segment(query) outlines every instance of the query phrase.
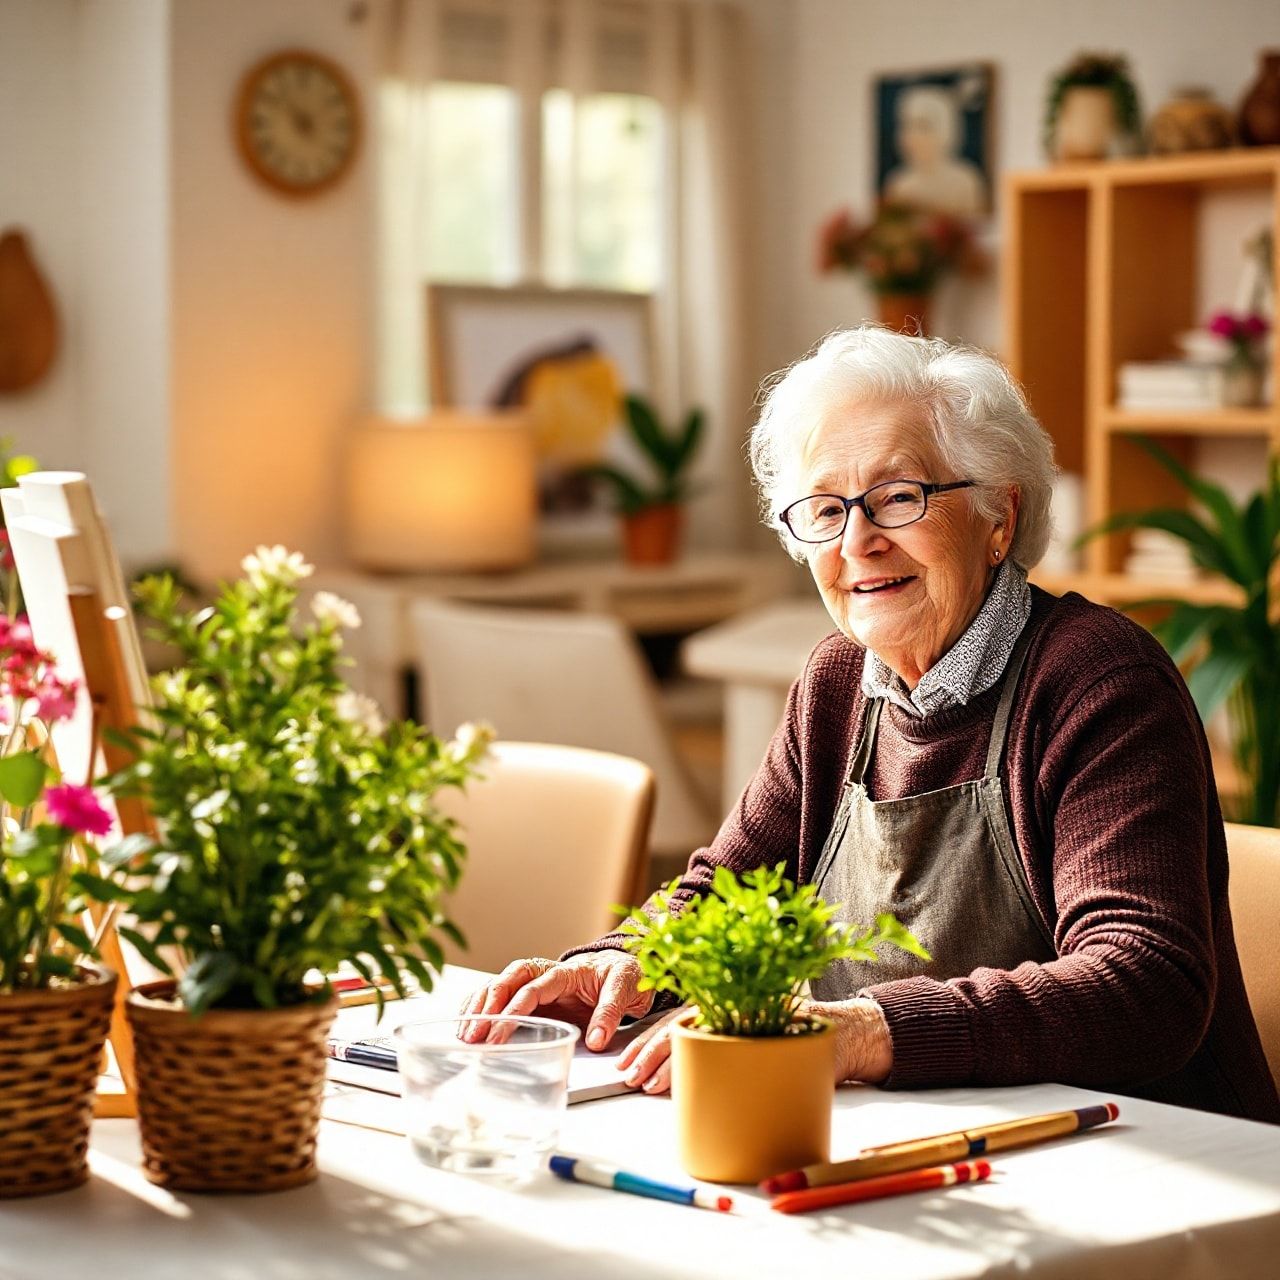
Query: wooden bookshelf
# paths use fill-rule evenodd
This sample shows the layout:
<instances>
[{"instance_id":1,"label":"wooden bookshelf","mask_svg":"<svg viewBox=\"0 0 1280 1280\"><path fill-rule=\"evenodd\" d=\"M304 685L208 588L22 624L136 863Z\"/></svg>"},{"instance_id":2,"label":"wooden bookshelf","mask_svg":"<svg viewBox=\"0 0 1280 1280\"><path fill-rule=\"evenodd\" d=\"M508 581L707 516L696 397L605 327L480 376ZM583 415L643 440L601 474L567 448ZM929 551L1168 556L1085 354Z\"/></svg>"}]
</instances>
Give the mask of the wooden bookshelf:
<instances>
[{"instance_id":1,"label":"wooden bookshelf","mask_svg":"<svg viewBox=\"0 0 1280 1280\"><path fill-rule=\"evenodd\" d=\"M1122 409L1114 401L1118 369L1125 361L1167 358L1175 335L1202 322L1196 294L1199 219L1204 198L1219 190L1263 190L1271 196L1273 231L1280 245L1280 148L1261 148L1077 165L1007 175L1004 192L1007 225L1002 274L1007 359L1055 443L1059 465L1084 477L1088 526L1119 512L1187 503L1183 489L1125 436L1135 433L1156 439L1175 456L1187 462L1200 438L1264 441L1270 451L1280 448L1280 408L1189 410ZM1133 579L1122 572L1130 535L1118 534L1088 543L1084 570L1078 574L1041 576L1055 590L1074 589L1102 602L1119 604L1152 597L1231 603L1239 597L1228 583ZM1272 369L1272 386L1280 386L1279 367ZM1280 258L1278 254L1276 289L1280 293Z\"/></svg>"}]
</instances>

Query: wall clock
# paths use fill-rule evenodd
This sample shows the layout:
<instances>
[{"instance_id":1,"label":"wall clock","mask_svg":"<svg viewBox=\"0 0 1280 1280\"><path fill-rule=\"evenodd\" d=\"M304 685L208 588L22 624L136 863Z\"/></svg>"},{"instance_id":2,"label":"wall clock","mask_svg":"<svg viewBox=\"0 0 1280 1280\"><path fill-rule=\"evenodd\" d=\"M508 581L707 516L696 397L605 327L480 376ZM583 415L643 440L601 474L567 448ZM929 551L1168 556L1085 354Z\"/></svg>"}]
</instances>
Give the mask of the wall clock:
<instances>
[{"instance_id":1,"label":"wall clock","mask_svg":"<svg viewBox=\"0 0 1280 1280\"><path fill-rule=\"evenodd\" d=\"M236 136L241 154L255 176L279 193L299 197L314 195L332 186L346 174L358 151L361 129L359 102L352 80L335 63L313 52L289 49L266 58L248 70L241 83L235 113Z\"/></svg>"}]
</instances>

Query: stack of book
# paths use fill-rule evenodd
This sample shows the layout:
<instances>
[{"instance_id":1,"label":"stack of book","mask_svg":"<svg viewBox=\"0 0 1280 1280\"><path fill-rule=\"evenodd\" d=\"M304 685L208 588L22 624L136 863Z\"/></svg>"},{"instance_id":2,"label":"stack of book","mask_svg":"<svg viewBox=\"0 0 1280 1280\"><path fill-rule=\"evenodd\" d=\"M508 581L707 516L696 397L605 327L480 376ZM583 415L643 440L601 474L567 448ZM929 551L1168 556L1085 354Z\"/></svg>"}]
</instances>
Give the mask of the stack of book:
<instances>
[{"instance_id":1,"label":"stack of book","mask_svg":"<svg viewBox=\"0 0 1280 1280\"><path fill-rule=\"evenodd\" d=\"M1118 376L1118 404L1120 408L1141 409L1176 409L1191 410L1220 408L1225 404L1225 370L1222 364L1191 360L1170 359L1157 361L1134 361L1121 364Z\"/></svg>"},{"instance_id":2,"label":"stack of book","mask_svg":"<svg viewBox=\"0 0 1280 1280\"><path fill-rule=\"evenodd\" d=\"M1186 543L1161 530L1139 529L1133 533L1130 552L1124 563L1125 573L1133 577L1153 578L1182 583L1194 580L1198 574Z\"/></svg>"}]
</instances>

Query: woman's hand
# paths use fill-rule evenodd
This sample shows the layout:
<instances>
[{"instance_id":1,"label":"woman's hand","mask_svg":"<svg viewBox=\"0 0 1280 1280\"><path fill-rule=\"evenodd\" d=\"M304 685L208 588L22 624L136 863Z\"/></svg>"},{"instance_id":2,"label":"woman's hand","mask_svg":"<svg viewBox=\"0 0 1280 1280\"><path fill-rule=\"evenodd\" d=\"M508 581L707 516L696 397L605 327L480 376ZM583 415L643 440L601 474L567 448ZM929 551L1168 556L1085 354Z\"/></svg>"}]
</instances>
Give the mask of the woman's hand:
<instances>
[{"instance_id":1,"label":"woman's hand","mask_svg":"<svg viewBox=\"0 0 1280 1280\"><path fill-rule=\"evenodd\" d=\"M887 1022L879 1005L874 1000L859 998L832 1002L806 1001L800 1007L800 1013L823 1017L834 1023L836 1034L836 1084L851 1081L879 1083L886 1079L892 1070L893 1060L892 1042Z\"/></svg>"},{"instance_id":2,"label":"woman's hand","mask_svg":"<svg viewBox=\"0 0 1280 1280\"><path fill-rule=\"evenodd\" d=\"M669 1091L671 1082L670 1039L671 1024L678 1017L688 1011L688 1005L665 1014L629 1043L619 1056L618 1069L626 1073L624 1083L633 1088L641 1088L649 1094L660 1094Z\"/></svg>"},{"instance_id":3,"label":"woman's hand","mask_svg":"<svg viewBox=\"0 0 1280 1280\"><path fill-rule=\"evenodd\" d=\"M655 993L639 991L640 970L635 958L623 951L605 950L577 955L561 962L538 958L516 960L465 1002L460 1012L462 1017L480 1014L528 1015L535 1014L562 1018L586 1029L586 1045L593 1050L602 1050L609 1044L624 1016L641 1017L650 1011ZM463 1029L462 1039L475 1043L485 1037L482 1024Z\"/></svg>"}]
</instances>

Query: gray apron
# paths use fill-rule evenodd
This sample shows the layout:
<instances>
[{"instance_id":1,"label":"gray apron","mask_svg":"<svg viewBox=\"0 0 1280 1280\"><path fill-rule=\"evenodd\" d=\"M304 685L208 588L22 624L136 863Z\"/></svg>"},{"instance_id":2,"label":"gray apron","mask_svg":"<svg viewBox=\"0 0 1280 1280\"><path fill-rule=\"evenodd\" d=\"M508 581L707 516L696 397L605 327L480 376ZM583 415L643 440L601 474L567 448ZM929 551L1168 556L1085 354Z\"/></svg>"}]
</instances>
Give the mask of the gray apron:
<instances>
[{"instance_id":1,"label":"gray apron","mask_svg":"<svg viewBox=\"0 0 1280 1280\"><path fill-rule=\"evenodd\" d=\"M836 917L843 922L869 926L879 912L892 912L931 951L928 963L893 947L882 947L878 964L837 960L810 989L819 1000L847 1000L868 984L924 975L940 980L967 975L979 967L1012 970L1025 961L1042 962L1057 957L1052 937L1034 904L1010 826L999 769L1005 746L1012 703L1033 628L1025 628L1010 656L994 720L982 779L896 800L875 801L869 796L865 782L872 759L884 698L871 700L864 715L864 726L834 821L812 879L824 900L841 904Z\"/></svg>"}]
</instances>

